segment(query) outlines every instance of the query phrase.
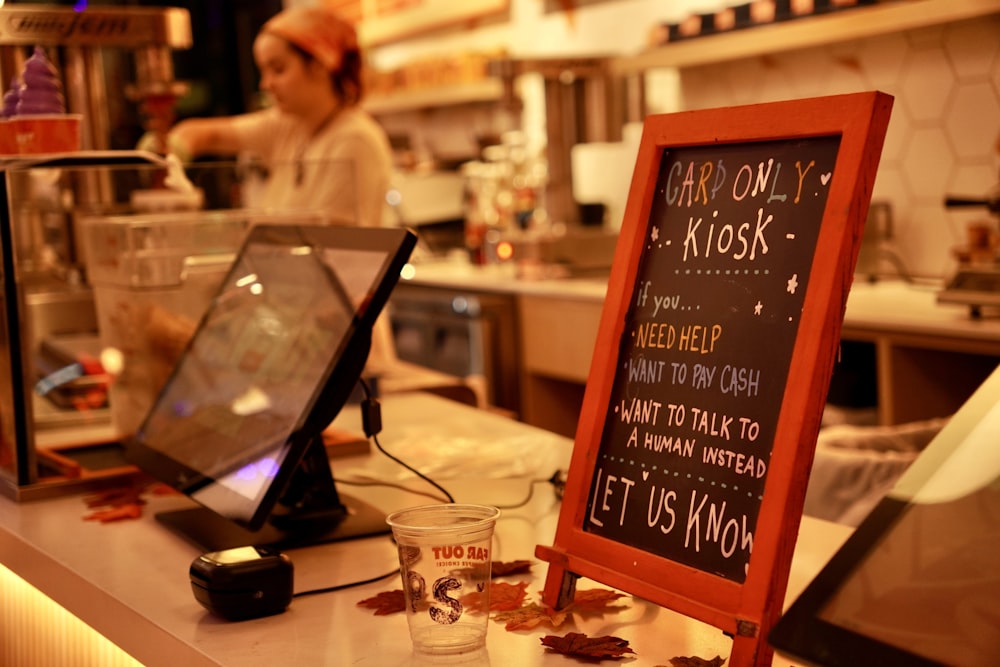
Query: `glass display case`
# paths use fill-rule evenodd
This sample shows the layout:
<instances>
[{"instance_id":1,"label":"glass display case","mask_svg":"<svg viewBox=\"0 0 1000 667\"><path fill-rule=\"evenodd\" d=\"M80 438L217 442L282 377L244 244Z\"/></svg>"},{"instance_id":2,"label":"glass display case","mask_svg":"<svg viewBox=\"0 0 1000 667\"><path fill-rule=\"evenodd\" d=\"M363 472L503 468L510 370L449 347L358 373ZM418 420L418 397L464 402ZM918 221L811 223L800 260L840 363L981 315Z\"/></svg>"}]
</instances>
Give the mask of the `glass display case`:
<instances>
[{"instance_id":1,"label":"glass display case","mask_svg":"<svg viewBox=\"0 0 1000 667\"><path fill-rule=\"evenodd\" d=\"M263 177L260 169L238 162L194 163L183 167L150 153L126 151L82 153L14 158L0 162L0 249L2 253L0 307L0 490L20 501L120 480L136 471L124 459L121 441L135 430L187 342L251 225L266 222L324 222L322 214L308 210L269 210L253 204Z\"/></svg>"}]
</instances>

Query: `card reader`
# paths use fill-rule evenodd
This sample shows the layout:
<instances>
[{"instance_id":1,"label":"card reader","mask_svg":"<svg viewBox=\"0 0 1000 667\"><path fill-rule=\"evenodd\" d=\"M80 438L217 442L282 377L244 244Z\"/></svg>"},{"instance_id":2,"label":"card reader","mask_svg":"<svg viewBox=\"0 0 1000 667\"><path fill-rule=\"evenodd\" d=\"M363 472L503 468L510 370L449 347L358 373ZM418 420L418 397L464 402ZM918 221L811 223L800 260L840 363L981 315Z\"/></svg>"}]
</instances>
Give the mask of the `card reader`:
<instances>
[{"instance_id":1,"label":"card reader","mask_svg":"<svg viewBox=\"0 0 1000 667\"><path fill-rule=\"evenodd\" d=\"M242 620L277 614L286 610L292 600L294 568L290 558L284 554L267 547L246 546L206 553L195 559L190 566L190 581L195 598L203 606L216 615L228 620Z\"/></svg>"}]
</instances>

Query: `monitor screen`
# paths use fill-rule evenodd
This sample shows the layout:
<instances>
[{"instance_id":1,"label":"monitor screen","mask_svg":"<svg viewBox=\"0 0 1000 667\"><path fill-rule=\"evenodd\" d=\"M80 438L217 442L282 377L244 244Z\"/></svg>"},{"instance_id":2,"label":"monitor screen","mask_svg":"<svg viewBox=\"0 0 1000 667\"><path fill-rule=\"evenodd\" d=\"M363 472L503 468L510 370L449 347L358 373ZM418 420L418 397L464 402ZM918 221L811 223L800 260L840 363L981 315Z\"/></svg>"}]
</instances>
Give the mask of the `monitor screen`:
<instances>
[{"instance_id":1,"label":"monitor screen","mask_svg":"<svg viewBox=\"0 0 1000 667\"><path fill-rule=\"evenodd\" d=\"M955 415L775 626L770 639L778 650L816 665L950 665L958 667L984 667L997 664L1000 651L1000 457L1000 372L999 368Z\"/></svg>"},{"instance_id":2,"label":"monitor screen","mask_svg":"<svg viewBox=\"0 0 1000 667\"><path fill-rule=\"evenodd\" d=\"M211 548L257 543L279 543L306 539L305 534L319 526L325 535L353 513L337 498L320 434L351 395L367 359L371 330L416 242L409 230L325 226L263 225L253 228L173 372L126 450L130 459L141 468L192 498L209 512L191 512L182 526L173 525L176 517L159 517L191 538L191 532L208 533L192 540ZM298 494L293 506L307 499L313 524L307 532L286 524L280 535L271 534L276 509L288 514L280 499L289 492ZM269 528L261 535L233 534L236 545L220 544L213 536L221 527L218 518L250 533Z\"/></svg>"}]
</instances>

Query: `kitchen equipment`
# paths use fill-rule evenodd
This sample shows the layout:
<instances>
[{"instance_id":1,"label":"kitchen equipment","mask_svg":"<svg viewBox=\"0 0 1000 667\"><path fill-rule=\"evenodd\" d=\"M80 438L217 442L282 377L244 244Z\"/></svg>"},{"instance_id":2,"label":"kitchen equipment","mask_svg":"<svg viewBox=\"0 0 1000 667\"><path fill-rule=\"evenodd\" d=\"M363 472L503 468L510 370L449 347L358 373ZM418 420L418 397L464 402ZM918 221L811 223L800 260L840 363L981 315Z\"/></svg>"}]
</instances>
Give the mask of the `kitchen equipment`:
<instances>
[{"instance_id":1,"label":"kitchen equipment","mask_svg":"<svg viewBox=\"0 0 1000 667\"><path fill-rule=\"evenodd\" d=\"M189 49L193 44L189 12L185 9L174 7L88 7L81 11L75 7L34 4L8 4L0 8L0 76L4 86L21 73L26 57L34 45L44 46L63 78L68 113L83 114L82 140L84 149L109 149L112 126L109 110L114 106L108 94L108 80L129 78L128 69L134 69L135 81L124 86L128 97L149 111L160 114L188 89L184 83L175 81L171 51L178 49Z\"/></svg>"},{"instance_id":2,"label":"kitchen equipment","mask_svg":"<svg viewBox=\"0 0 1000 667\"><path fill-rule=\"evenodd\" d=\"M81 117L81 156L55 159L50 154L31 159L5 158L1 165L3 219L4 330L18 334L3 342L4 351L24 357L0 374L0 383L21 379L32 385L38 368L84 354L88 359L97 345L98 327L93 294L87 279L79 216L128 211L129 192L155 186L165 172L164 165L148 162L156 156L124 152L110 153L111 139L122 104L136 103L147 113L162 114L188 87L174 80L172 51L193 46L189 11L174 7L84 7L10 3L0 8L0 79L5 89L21 72L35 46L42 47L61 78L68 114ZM35 429L107 422L106 383L85 373L43 395L26 390L29 405L5 407L3 428L11 436L8 446L25 441L33 442ZM69 349L62 355L36 355L37 349ZM123 87L130 102L107 92L115 86ZM71 399L63 405L53 403L57 395Z\"/></svg>"},{"instance_id":3,"label":"kitchen equipment","mask_svg":"<svg viewBox=\"0 0 1000 667\"><path fill-rule=\"evenodd\" d=\"M988 222L976 222L968 227L968 244L955 250L960 266L936 299L940 302L967 305L973 318L980 318L983 314L983 309L1000 307L1000 231ZM974 198L949 196L945 200L945 206L951 208L984 207L1000 221L1000 184L983 198Z\"/></svg>"},{"instance_id":4,"label":"kitchen equipment","mask_svg":"<svg viewBox=\"0 0 1000 667\"><path fill-rule=\"evenodd\" d=\"M0 491L22 500L107 482L111 474L120 476L119 466L111 465L112 472L68 465L49 455L63 446L117 443L112 407L116 397L111 380L114 370L104 353L116 333L113 316L119 301L196 321L229 253L235 252L246 229L256 222L281 218L307 222L318 214L308 211L252 211L244 208L241 190L246 173L239 164L221 162L188 167L193 190L203 194L200 211L148 212L148 197L135 197L135 193L146 193L167 169L167 161L151 153L132 151L82 151L78 153L38 156L0 163L0 457ZM108 183L112 197L100 204L77 200L77 185L94 181L95 175ZM139 320L135 334L121 342L124 361L151 337L152 320ZM138 391L147 396L154 380L148 372ZM124 404L135 412L143 410L131 399Z\"/></svg>"},{"instance_id":5,"label":"kitchen equipment","mask_svg":"<svg viewBox=\"0 0 1000 667\"><path fill-rule=\"evenodd\" d=\"M400 283L393 292L389 307L397 355L400 359L456 377L484 381L487 404L515 413L519 410L518 379L518 318L515 300L511 295L491 292L477 292L451 288Z\"/></svg>"}]
</instances>

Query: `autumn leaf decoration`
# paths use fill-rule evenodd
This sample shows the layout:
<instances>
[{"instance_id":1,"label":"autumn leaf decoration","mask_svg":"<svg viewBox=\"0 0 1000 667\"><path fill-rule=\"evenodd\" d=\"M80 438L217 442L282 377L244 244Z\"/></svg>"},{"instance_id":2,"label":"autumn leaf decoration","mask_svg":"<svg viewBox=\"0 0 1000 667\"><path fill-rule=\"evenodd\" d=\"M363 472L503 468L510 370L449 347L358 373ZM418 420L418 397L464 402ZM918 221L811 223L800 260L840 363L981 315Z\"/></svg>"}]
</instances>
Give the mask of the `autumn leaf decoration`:
<instances>
[{"instance_id":1,"label":"autumn leaf decoration","mask_svg":"<svg viewBox=\"0 0 1000 667\"><path fill-rule=\"evenodd\" d=\"M676 657L669 660L670 667L721 667L727 660L718 655L712 659L705 659L697 657Z\"/></svg>"},{"instance_id":2,"label":"autumn leaf decoration","mask_svg":"<svg viewBox=\"0 0 1000 667\"><path fill-rule=\"evenodd\" d=\"M109 523L129 519L136 519L141 517L146 501L143 494L162 496L177 492L162 483L135 482L122 487L106 489L84 497L84 501L89 511L83 518L87 521L95 521L103 523Z\"/></svg>"},{"instance_id":3,"label":"autumn leaf decoration","mask_svg":"<svg viewBox=\"0 0 1000 667\"><path fill-rule=\"evenodd\" d=\"M519 574L525 574L530 572L532 561L522 559L511 561L493 561L491 564L491 577L494 578Z\"/></svg>"},{"instance_id":4,"label":"autumn leaf decoration","mask_svg":"<svg viewBox=\"0 0 1000 667\"><path fill-rule=\"evenodd\" d=\"M574 615L582 617L601 615L607 612L616 612L626 608L622 605L609 605L624 595L608 589L577 590L573 602L562 610L557 610L547 606L535 603L530 603L508 611L501 611L494 616L494 620L504 623L506 630L511 631L532 629L542 624L558 629L566 620Z\"/></svg>"},{"instance_id":5,"label":"autumn leaf decoration","mask_svg":"<svg viewBox=\"0 0 1000 667\"><path fill-rule=\"evenodd\" d=\"M396 590L382 592L373 597L362 600L357 603L358 606L374 609L374 616L387 615L405 610L405 598L404 591L398 589Z\"/></svg>"},{"instance_id":6,"label":"autumn leaf decoration","mask_svg":"<svg viewBox=\"0 0 1000 667\"><path fill-rule=\"evenodd\" d=\"M542 645L558 653L594 660L620 658L628 654L636 654L630 647L628 641L613 636L590 637L581 633L571 632L561 637L552 635L548 635L541 638Z\"/></svg>"},{"instance_id":7,"label":"autumn leaf decoration","mask_svg":"<svg viewBox=\"0 0 1000 667\"><path fill-rule=\"evenodd\" d=\"M560 627L569 615L567 611L561 611L536 603L530 603L513 610L500 612L493 616L494 620L505 624L505 629L509 631L530 630L540 625L545 624L554 628Z\"/></svg>"},{"instance_id":8,"label":"autumn leaf decoration","mask_svg":"<svg viewBox=\"0 0 1000 667\"><path fill-rule=\"evenodd\" d=\"M557 629L575 616L583 618L617 612L626 609L626 605L613 604L625 595L609 589L576 590L573 602L564 609L558 610L543 604L527 601L528 582L511 583L492 581L490 585L490 597L489 612L494 612L493 620L504 624L507 631L520 631L531 630L542 625ZM591 661L609 659L619 659L636 653L629 645L628 640L613 636L590 637L582 633L570 632L563 636L549 635L541 637L541 644L551 651ZM358 602L358 606L373 609L376 616L405 611L406 602L404 592L398 589L384 592ZM510 575L527 573L532 565L529 560L503 562L492 562L492 574L494 578ZM671 667L721 667L726 659L718 657L708 660L696 657L676 657L669 660ZM481 594L471 593L460 600L470 613L483 613Z\"/></svg>"},{"instance_id":9,"label":"autumn leaf decoration","mask_svg":"<svg viewBox=\"0 0 1000 667\"><path fill-rule=\"evenodd\" d=\"M573 603L561 611L536 602L526 602L528 582L512 583L492 581L490 587L490 597L489 612L495 612L493 619L504 624L507 631L530 630L541 625L557 628L574 615L581 617L588 617L621 610L624 606L610 604L624 595L614 591L603 589L581 590L576 592ZM401 589L380 593L376 596L359 601L356 605L375 610L375 615L384 615L405 611L405 597ZM504 562L493 562L491 576L496 577L525 573L530 570L531 562L526 560ZM483 613L481 606L483 597L477 593L471 593L461 599L464 607L472 613Z\"/></svg>"},{"instance_id":10,"label":"autumn leaf decoration","mask_svg":"<svg viewBox=\"0 0 1000 667\"><path fill-rule=\"evenodd\" d=\"M513 584L502 582L492 582L490 586L489 603L489 611L510 611L520 608L526 598L528 582ZM465 608L471 612L483 612L482 605L483 596L478 593L471 593L461 598L461 602Z\"/></svg>"}]
</instances>

